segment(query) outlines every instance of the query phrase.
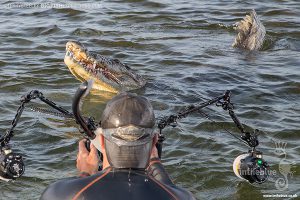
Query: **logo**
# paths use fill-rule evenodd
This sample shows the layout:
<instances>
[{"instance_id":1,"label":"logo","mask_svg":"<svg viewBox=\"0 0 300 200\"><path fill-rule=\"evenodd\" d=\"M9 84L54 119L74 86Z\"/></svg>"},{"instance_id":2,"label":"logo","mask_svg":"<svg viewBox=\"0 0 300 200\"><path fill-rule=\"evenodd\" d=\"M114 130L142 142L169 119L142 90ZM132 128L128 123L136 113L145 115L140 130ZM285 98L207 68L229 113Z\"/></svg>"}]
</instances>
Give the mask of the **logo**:
<instances>
[{"instance_id":1,"label":"logo","mask_svg":"<svg viewBox=\"0 0 300 200\"><path fill-rule=\"evenodd\" d=\"M277 190L281 191L288 190L289 178L292 178L295 171L293 171L293 169L295 166L295 162L292 162L287 159L287 154L286 149L287 143L285 142L277 141L273 141L275 144L275 149L274 153L280 157L278 158L281 158L279 163L278 165L278 169L281 177L280 177L275 180L275 186Z\"/></svg>"}]
</instances>

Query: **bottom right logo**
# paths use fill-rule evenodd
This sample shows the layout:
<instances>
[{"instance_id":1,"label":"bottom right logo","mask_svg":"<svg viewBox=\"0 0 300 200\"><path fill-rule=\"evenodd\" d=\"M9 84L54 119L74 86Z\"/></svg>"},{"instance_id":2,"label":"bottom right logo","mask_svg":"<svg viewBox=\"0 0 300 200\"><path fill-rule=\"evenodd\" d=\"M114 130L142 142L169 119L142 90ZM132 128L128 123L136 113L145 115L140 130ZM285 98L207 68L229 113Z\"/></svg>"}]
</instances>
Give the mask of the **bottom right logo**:
<instances>
[{"instance_id":1,"label":"bottom right logo","mask_svg":"<svg viewBox=\"0 0 300 200\"><path fill-rule=\"evenodd\" d=\"M275 154L279 156L281 158L279 163L278 166L279 173L281 174L281 177L277 178L275 181L275 186L277 190L283 191L288 189L289 181L289 177L293 177L293 174L296 172L292 170L295 166L295 162L292 162L287 159L287 155L286 148L287 144L286 142L274 141L275 145Z\"/></svg>"}]
</instances>

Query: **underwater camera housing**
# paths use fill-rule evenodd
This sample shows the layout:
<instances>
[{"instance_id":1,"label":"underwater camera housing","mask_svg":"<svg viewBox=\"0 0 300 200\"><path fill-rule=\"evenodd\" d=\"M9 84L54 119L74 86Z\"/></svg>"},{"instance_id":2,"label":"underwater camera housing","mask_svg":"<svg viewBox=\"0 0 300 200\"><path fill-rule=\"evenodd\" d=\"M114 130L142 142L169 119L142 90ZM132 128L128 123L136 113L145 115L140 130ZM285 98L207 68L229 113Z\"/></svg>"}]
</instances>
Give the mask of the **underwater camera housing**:
<instances>
[{"instance_id":1,"label":"underwater camera housing","mask_svg":"<svg viewBox=\"0 0 300 200\"><path fill-rule=\"evenodd\" d=\"M246 180L250 183L256 183L260 184L264 182L268 179L269 173L269 166L266 161L262 159L262 153L258 151L251 151L248 153L240 155L234 160L233 165L233 170L236 176L244 180Z\"/></svg>"},{"instance_id":2,"label":"underwater camera housing","mask_svg":"<svg viewBox=\"0 0 300 200\"><path fill-rule=\"evenodd\" d=\"M9 180L14 180L22 176L25 170L25 167L22 156L19 154L11 152L13 151L7 146L3 147L0 147L0 180L11 181Z\"/></svg>"}]
</instances>

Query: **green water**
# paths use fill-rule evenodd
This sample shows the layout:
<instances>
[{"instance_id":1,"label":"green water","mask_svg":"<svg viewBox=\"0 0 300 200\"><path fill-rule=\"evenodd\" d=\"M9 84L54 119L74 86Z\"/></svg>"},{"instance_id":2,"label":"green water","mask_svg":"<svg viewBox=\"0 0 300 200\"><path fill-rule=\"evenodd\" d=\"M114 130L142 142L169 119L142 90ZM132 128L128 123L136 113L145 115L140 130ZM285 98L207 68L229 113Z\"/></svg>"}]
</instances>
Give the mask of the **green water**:
<instances>
[{"instance_id":1,"label":"green water","mask_svg":"<svg viewBox=\"0 0 300 200\"><path fill-rule=\"evenodd\" d=\"M295 0L279 0L246 2L237 0L227 1L216 0L208 2L202 1L139 0L105 1L77 1L88 8L80 7L72 1L62 1L73 8L12 7L9 3L17 3L22 1L2 1L0 17L0 129L3 134L14 117L21 96L34 89L42 91L44 95L70 110L72 98L79 84L64 64L65 44L68 40L79 40L89 49L110 57L119 59L136 70L148 80L146 87L136 92L149 98L153 105L157 117L170 114L186 106L221 94L229 88L233 93L232 100L235 104L235 110L241 121L250 129L258 128L264 132L260 135L260 149L276 174L268 182L258 186L253 186L235 177L232 171L232 163L235 157L249 149L226 133L222 126L239 135L232 121L221 108L210 107L203 111L219 123L213 124L199 113L183 120L176 129L169 128L165 130L166 138L163 155L163 162L175 183L189 190L199 199L264 199L262 194L300 194L300 149L299 145L300 133L300 63L299 59L300 43L300 3ZM38 199L47 185L61 178L76 175L75 161L77 152L77 141L82 138L74 121L32 112L26 108L11 143L15 151L24 154L26 167L25 175L13 183L0 182L0 199ZM255 9L266 28L268 39L263 51L251 53L230 47L236 35L232 25L243 18L251 9ZM106 103L114 94L94 92L85 99L82 112L98 119ZM276 181L287 176L288 189L281 191L276 188ZM286 159L275 147L275 141L287 143L285 151ZM281 174L279 168L281 163L286 163L292 167L289 174Z\"/></svg>"}]
</instances>

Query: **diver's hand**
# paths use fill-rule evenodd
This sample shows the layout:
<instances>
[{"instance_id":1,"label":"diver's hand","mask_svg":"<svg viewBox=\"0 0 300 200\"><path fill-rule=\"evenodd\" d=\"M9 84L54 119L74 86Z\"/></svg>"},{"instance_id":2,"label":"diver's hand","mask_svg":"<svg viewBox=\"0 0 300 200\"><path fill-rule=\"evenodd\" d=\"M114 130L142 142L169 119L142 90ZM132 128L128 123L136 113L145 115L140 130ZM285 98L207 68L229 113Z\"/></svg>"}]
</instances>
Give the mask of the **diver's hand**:
<instances>
[{"instance_id":1,"label":"diver's hand","mask_svg":"<svg viewBox=\"0 0 300 200\"><path fill-rule=\"evenodd\" d=\"M91 175L95 174L98 171L99 161L97 150L93 144L91 142L90 147L90 152L87 150L85 144L86 140L84 139L79 142L79 151L77 155L77 168L81 174L82 173L84 172Z\"/></svg>"}]
</instances>

